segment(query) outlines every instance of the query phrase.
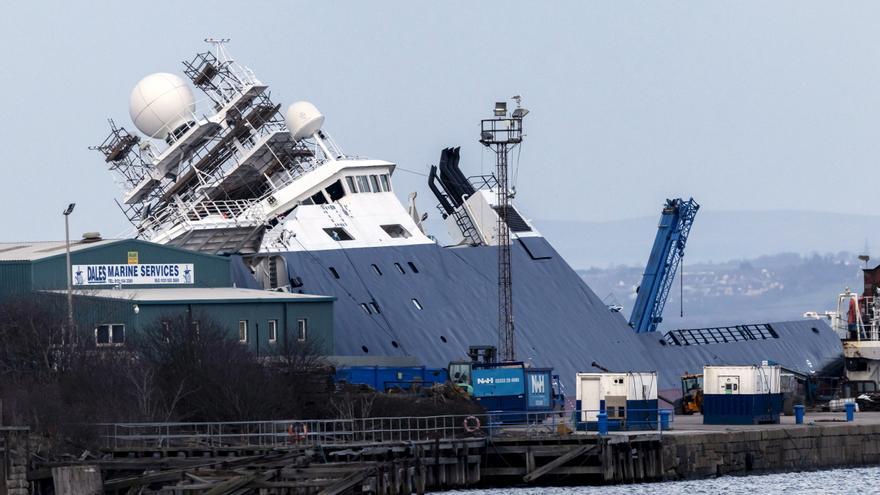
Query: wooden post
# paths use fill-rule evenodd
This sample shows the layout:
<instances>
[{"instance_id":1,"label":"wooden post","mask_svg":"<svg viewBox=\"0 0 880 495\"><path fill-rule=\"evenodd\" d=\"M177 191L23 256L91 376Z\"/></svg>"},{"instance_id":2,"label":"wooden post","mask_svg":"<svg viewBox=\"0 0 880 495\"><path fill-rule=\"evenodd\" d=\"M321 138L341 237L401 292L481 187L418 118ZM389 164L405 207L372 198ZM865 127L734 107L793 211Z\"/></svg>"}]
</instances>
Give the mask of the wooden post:
<instances>
[{"instance_id":1,"label":"wooden post","mask_svg":"<svg viewBox=\"0 0 880 495\"><path fill-rule=\"evenodd\" d=\"M80 466L68 466L52 468L52 474L55 492L56 495L94 495L103 493L103 481L101 471L99 467L92 465L84 465Z\"/></svg>"}]
</instances>

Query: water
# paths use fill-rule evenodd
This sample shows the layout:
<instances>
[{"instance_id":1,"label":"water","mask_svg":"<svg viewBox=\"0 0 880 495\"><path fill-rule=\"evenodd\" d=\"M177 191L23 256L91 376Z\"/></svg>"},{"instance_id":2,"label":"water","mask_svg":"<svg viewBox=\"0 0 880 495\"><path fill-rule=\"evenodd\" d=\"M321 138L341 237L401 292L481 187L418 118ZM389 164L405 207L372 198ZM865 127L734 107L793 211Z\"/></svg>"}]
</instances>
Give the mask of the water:
<instances>
[{"instance_id":1,"label":"water","mask_svg":"<svg viewBox=\"0 0 880 495\"><path fill-rule=\"evenodd\" d=\"M443 492L450 494L487 495L634 495L642 494L681 495L723 494L728 495L809 494L880 494L880 467L865 468L743 476L727 476L711 479L643 484L605 486L545 487L457 491Z\"/></svg>"}]
</instances>

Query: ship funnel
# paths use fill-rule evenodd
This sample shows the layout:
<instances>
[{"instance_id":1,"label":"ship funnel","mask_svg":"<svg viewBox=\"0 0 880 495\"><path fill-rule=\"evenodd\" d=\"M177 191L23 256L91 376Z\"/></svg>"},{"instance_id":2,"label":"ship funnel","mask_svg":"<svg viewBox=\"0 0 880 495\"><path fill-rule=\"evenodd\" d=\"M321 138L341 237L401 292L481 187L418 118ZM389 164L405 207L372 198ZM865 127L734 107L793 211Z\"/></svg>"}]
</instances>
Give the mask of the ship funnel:
<instances>
[{"instance_id":1,"label":"ship funnel","mask_svg":"<svg viewBox=\"0 0 880 495\"><path fill-rule=\"evenodd\" d=\"M311 136L320 130L324 122L324 116L312 103L305 101L299 101L290 105L285 116L285 122L294 140L297 141Z\"/></svg>"},{"instance_id":2,"label":"ship funnel","mask_svg":"<svg viewBox=\"0 0 880 495\"><path fill-rule=\"evenodd\" d=\"M168 73L155 73L145 77L138 82L132 91L129 104L130 116L135 126L143 133L152 138L165 139L166 136L192 120L195 109L195 101L192 91L181 77Z\"/></svg>"}]
</instances>

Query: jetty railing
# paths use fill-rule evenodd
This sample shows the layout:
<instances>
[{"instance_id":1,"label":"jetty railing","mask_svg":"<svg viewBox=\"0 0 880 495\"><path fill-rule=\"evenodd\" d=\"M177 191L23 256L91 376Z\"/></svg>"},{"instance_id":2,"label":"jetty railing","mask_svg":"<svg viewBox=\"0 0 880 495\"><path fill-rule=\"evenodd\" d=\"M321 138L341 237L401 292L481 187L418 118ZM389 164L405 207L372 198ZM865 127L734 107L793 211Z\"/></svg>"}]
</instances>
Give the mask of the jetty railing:
<instances>
[{"instance_id":1,"label":"jetty railing","mask_svg":"<svg viewBox=\"0 0 880 495\"><path fill-rule=\"evenodd\" d=\"M316 420L292 420L216 422L109 423L100 425L105 447L116 450L132 449L137 450L176 449L269 448L346 445L461 439L504 435L539 437L596 431L594 419L598 410L566 410L547 412L489 412L471 415L456 415L364 418ZM672 421L672 411L664 409L637 410L630 409L626 420L609 418L610 430L660 430L659 425Z\"/></svg>"}]
</instances>

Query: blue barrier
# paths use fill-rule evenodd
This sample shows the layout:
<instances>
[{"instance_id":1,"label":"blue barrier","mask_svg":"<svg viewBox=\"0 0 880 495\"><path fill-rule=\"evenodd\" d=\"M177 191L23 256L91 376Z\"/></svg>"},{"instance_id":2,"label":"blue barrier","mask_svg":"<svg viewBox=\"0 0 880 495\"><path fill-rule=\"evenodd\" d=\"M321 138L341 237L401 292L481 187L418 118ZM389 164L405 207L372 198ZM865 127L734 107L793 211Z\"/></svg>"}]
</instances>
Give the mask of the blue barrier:
<instances>
[{"instance_id":1,"label":"blue barrier","mask_svg":"<svg viewBox=\"0 0 880 495\"><path fill-rule=\"evenodd\" d=\"M854 421L855 409L856 404L853 402L847 402L845 405L846 417L846 421L848 422L852 422Z\"/></svg>"},{"instance_id":2,"label":"blue barrier","mask_svg":"<svg viewBox=\"0 0 880 495\"><path fill-rule=\"evenodd\" d=\"M795 418L796 424L803 424L804 420L805 405L795 405L794 408Z\"/></svg>"}]
</instances>

